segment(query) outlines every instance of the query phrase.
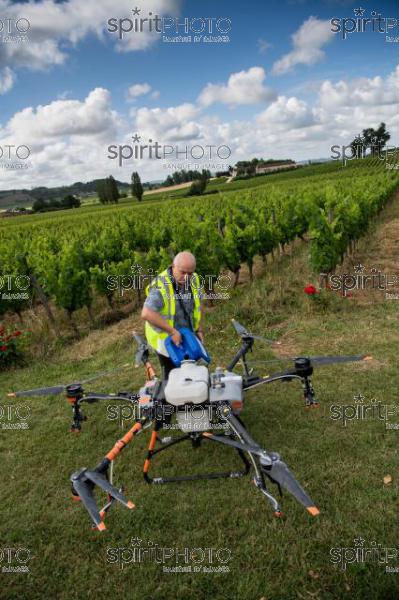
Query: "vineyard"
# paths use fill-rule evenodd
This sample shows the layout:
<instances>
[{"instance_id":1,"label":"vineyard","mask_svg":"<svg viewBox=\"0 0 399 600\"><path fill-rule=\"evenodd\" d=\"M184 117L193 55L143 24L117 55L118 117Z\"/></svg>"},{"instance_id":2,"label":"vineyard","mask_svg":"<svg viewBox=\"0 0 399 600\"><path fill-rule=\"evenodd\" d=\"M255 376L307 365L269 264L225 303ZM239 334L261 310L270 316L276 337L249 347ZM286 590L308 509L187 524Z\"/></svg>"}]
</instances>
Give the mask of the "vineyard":
<instances>
[{"instance_id":1,"label":"vineyard","mask_svg":"<svg viewBox=\"0 0 399 600\"><path fill-rule=\"evenodd\" d=\"M197 271L202 275L217 275L229 271L234 274L237 283L242 265L247 264L251 278L255 256L266 260L298 238L309 240L309 261L314 273L331 272L341 262L345 254L366 231L370 222L384 206L399 182L399 171L384 169L379 159L366 158L344 167L338 163L304 167L295 171L217 185L211 194L195 199L181 198L150 202L141 206L126 203L120 206L90 208L76 212L25 217L11 223L3 221L0 226L0 274L8 276L8 290L12 299L0 299L0 316L9 311L20 313L34 302L40 302L45 306L49 319L53 321L51 305L64 309L71 319L76 310L86 307L91 319L93 299L98 295L106 298L109 305L113 306L117 287L109 284L110 276L117 278L132 275L132 266L139 265L143 272L158 272L169 264L174 253L187 247L197 256ZM18 275L29 276L32 287L27 299L17 297L20 290L15 282Z\"/></svg>"}]
</instances>

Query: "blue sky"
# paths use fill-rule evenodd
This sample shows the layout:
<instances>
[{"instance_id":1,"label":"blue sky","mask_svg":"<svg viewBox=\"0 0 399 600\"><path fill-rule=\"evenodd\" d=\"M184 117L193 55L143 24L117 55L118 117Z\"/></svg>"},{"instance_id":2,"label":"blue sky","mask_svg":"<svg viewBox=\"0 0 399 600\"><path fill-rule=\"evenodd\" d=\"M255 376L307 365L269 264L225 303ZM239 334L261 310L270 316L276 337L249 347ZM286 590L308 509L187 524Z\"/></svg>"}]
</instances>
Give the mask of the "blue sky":
<instances>
[{"instance_id":1,"label":"blue sky","mask_svg":"<svg viewBox=\"0 0 399 600\"><path fill-rule=\"evenodd\" d=\"M354 9L362 7L367 18L373 9L386 18L399 18L399 4L392 2L303 1L299 0L229 2L158 0L133 3L122 0L67 0L63 2L14 2L0 0L0 38L4 35L6 24L27 19L30 26L27 41L0 41L0 146L24 144L31 149L29 169L19 171L0 170L0 188L69 183L111 173L126 181L134 167L143 172L143 179L159 179L169 172L164 162L146 159L120 167L106 155L109 144L124 144L137 130L144 139L157 139L162 144L195 143L227 144L231 149L231 162L256 155L302 159L328 156L331 143L347 143L362 128L386 121L393 140L398 143L399 72L397 73L399 41L387 42L384 34L370 31L351 33L344 41L339 33L333 35L329 21L333 18L355 18ZM115 35L106 31L107 19L130 17L136 5L142 18L150 11L161 16L177 15L181 18L231 18L231 29L228 43L165 43L160 34L128 33L119 46ZM399 36L399 25L389 34Z\"/></svg>"}]
</instances>

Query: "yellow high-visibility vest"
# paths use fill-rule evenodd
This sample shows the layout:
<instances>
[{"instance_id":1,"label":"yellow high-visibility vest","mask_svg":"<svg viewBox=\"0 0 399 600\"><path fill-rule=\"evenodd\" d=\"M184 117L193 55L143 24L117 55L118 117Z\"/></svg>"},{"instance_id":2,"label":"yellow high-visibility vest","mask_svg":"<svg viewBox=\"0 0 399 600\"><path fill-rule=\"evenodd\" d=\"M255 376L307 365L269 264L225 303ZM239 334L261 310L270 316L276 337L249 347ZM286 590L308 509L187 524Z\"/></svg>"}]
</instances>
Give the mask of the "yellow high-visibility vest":
<instances>
[{"instance_id":1,"label":"yellow high-visibility vest","mask_svg":"<svg viewBox=\"0 0 399 600\"><path fill-rule=\"evenodd\" d=\"M174 319L176 312L175 292L172 281L166 269L154 278L145 288L146 296L148 296L150 288L155 287L160 290L163 300L163 306L159 313L171 327L174 327ZM156 326L152 325L147 320L145 323L145 333L148 343L157 351L164 355L168 355L164 343L166 339L170 334ZM193 273L190 281L192 293L194 301L194 306L192 318L194 331L198 329L201 318L200 297L200 280L197 273Z\"/></svg>"}]
</instances>

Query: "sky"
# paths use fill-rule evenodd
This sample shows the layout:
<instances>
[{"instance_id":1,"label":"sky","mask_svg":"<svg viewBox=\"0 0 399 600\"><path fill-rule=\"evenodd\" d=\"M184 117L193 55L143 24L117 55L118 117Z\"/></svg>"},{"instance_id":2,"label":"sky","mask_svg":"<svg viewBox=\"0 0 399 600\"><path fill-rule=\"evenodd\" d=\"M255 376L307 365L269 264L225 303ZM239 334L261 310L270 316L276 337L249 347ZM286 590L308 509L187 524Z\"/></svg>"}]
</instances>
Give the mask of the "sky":
<instances>
[{"instance_id":1,"label":"sky","mask_svg":"<svg viewBox=\"0 0 399 600\"><path fill-rule=\"evenodd\" d=\"M390 144L399 144L399 2L366 0L354 3L343 0L247 0L243 2L196 0L88 0L42 0L23 2L0 0L0 190L65 185L113 175L118 180L129 181L132 171L138 171L143 181L161 180L178 168L222 170L238 161L255 157L302 160L330 157L332 145L345 146L366 127L376 127L383 121L391 135Z\"/></svg>"}]
</instances>

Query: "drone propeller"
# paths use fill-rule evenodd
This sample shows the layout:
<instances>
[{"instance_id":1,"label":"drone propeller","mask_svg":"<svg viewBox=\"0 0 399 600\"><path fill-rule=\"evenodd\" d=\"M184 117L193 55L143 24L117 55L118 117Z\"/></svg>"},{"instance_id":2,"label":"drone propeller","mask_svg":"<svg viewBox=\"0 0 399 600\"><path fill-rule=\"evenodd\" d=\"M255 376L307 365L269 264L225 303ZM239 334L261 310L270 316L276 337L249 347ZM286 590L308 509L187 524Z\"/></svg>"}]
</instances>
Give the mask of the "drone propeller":
<instances>
[{"instance_id":1,"label":"drone propeller","mask_svg":"<svg viewBox=\"0 0 399 600\"><path fill-rule=\"evenodd\" d=\"M147 343L143 337L139 335L136 331L133 331L132 334L137 344L138 348L135 357L135 367L138 367L142 363L147 361L149 353L149 348Z\"/></svg>"},{"instance_id":2,"label":"drone propeller","mask_svg":"<svg viewBox=\"0 0 399 600\"><path fill-rule=\"evenodd\" d=\"M270 452L268 456L273 460L271 466L262 465L263 472L268 476L271 481L286 489L289 493L295 497L297 501L305 507L312 516L318 515L319 511L309 496L295 478L285 462L281 461L279 453ZM259 461L262 464L262 456Z\"/></svg>"},{"instance_id":3,"label":"drone propeller","mask_svg":"<svg viewBox=\"0 0 399 600\"><path fill-rule=\"evenodd\" d=\"M268 452L253 443L244 443L221 436L214 435L208 432L205 432L201 434L208 439L222 443L248 452L259 457L259 461L263 472L271 481L281 487L284 487L300 503L304 506L312 516L318 515L319 511L311 499L296 479L286 464L281 459L279 454L275 452Z\"/></svg>"},{"instance_id":4,"label":"drone propeller","mask_svg":"<svg viewBox=\"0 0 399 600\"><path fill-rule=\"evenodd\" d=\"M231 319L233 326L240 337L244 338L246 337L259 340L269 344L281 344L281 342L274 340L269 339L255 334L253 334L247 331L244 326L234 319Z\"/></svg>"},{"instance_id":5,"label":"drone propeller","mask_svg":"<svg viewBox=\"0 0 399 600\"><path fill-rule=\"evenodd\" d=\"M7 396L12 397L42 396L51 395L56 395L65 391L69 386L79 384L77 385L82 385L88 383L97 379L101 377L109 375L122 370L126 368L131 366L130 362L118 367L118 368L102 372L92 376L82 381L78 382L72 382L67 384L63 384L56 386L37 388L29 390L13 392L7 394Z\"/></svg>"},{"instance_id":6,"label":"drone propeller","mask_svg":"<svg viewBox=\"0 0 399 600\"><path fill-rule=\"evenodd\" d=\"M353 362L360 361L367 361L372 360L372 356L368 355L355 355L351 356L349 355L345 356L345 355L341 356L318 356L310 357L311 361L316 364L323 365L339 363Z\"/></svg>"},{"instance_id":7,"label":"drone propeller","mask_svg":"<svg viewBox=\"0 0 399 600\"><path fill-rule=\"evenodd\" d=\"M310 356L306 357L314 364L323 365L362 361L367 361L372 360L372 356L368 355L338 355L334 356ZM277 359L263 360L251 361L251 364L258 364L256 363L269 364L278 363L284 361L294 361L301 357L283 357Z\"/></svg>"},{"instance_id":8,"label":"drone propeller","mask_svg":"<svg viewBox=\"0 0 399 600\"><path fill-rule=\"evenodd\" d=\"M249 335L247 331L244 327L244 326L234 319L231 319L233 326L239 336L245 335Z\"/></svg>"},{"instance_id":9,"label":"drone propeller","mask_svg":"<svg viewBox=\"0 0 399 600\"><path fill-rule=\"evenodd\" d=\"M106 528L102 519L104 514L99 511L93 494L94 486L97 486L108 494L112 501L116 500L129 509L135 508L135 505L129 500L115 487L109 482L104 473L101 473L97 470L89 470L85 468L72 474L71 478L74 496L80 498L98 530L103 532Z\"/></svg>"},{"instance_id":10,"label":"drone propeller","mask_svg":"<svg viewBox=\"0 0 399 600\"><path fill-rule=\"evenodd\" d=\"M81 499L93 522L99 530L105 529L105 526L100 515L100 513L93 495L94 483L84 477L82 478L78 472L72 475L71 479L76 497ZM83 473L84 474L86 470L84 468Z\"/></svg>"}]
</instances>

